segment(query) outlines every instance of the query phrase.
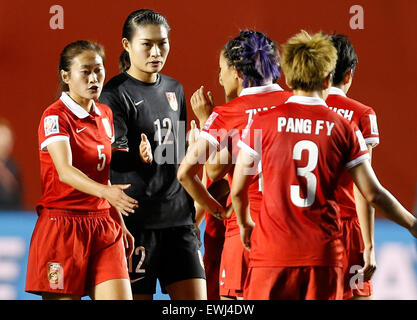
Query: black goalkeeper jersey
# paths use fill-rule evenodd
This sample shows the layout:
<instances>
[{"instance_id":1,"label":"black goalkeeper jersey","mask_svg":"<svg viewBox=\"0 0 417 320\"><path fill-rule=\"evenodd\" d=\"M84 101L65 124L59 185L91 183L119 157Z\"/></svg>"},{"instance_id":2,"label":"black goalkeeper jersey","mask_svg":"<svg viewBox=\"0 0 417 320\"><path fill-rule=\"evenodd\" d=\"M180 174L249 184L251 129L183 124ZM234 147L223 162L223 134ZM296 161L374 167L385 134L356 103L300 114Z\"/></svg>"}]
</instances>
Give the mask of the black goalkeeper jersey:
<instances>
[{"instance_id":1,"label":"black goalkeeper jersey","mask_svg":"<svg viewBox=\"0 0 417 320\"><path fill-rule=\"evenodd\" d=\"M107 82L100 97L100 102L111 107L114 119L115 138L111 163L110 177L112 184L132 184L125 193L139 201L139 207L136 212L125 219L128 227L148 229L156 229L193 224L195 211L192 198L188 195L177 179L177 169L185 154L186 139L186 104L183 86L176 80L159 73L156 83L146 83L138 80L125 73L121 73ZM153 156L153 162L149 164L142 163L139 153L139 148L142 133L146 134L151 145Z\"/></svg>"}]
</instances>

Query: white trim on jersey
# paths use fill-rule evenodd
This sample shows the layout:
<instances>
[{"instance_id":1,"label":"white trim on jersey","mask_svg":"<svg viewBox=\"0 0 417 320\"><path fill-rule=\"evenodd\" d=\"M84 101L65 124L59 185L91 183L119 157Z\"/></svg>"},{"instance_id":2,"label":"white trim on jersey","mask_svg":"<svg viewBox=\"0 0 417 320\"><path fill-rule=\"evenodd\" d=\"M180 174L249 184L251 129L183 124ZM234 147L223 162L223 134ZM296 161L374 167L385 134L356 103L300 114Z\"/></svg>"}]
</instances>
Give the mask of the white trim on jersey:
<instances>
[{"instance_id":1,"label":"white trim on jersey","mask_svg":"<svg viewBox=\"0 0 417 320\"><path fill-rule=\"evenodd\" d=\"M370 138L365 138L365 143L368 145L372 145L370 146L374 147L379 144L380 141L378 137L368 137Z\"/></svg>"},{"instance_id":2,"label":"white trim on jersey","mask_svg":"<svg viewBox=\"0 0 417 320\"><path fill-rule=\"evenodd\" d=\"M364 161L369 159L369 155L368 153L363 155L357 158L352 160L346 164L346 168L349 169L350 169L358 165Z\"/></svg>"},{"instance_id":3,"label":"white trim on jersey","mask_svg":"<svg viewBox=\"0 0 417 320\"><path fill-rule=\"evenodd\" d=\"M295 103L305 105L322 105L326 107L328 107L324 100L318 97L297 96L292 96L284 103Z\"/></svg>"},{"instance_id":4,"label":"white trim on jersey","mask_svg":"<svg viewBox=\"0 0 417 320\"><path fill-rule=\"evenodd\" d=\"M72 99L66 92L62 92L60 99L78 118L82 119L88 117L90 114L83 108ZM101 116L101 113L99 109L96 105L94 101L93 102L94 111L97 115Z\"/></svg>"},{"instance_id":5,"label":"white trim on jersey","mask_svg":"<svg viewBox=\"0 0 417 320\"><path fill-rule=\"evenodd\" d=\"M217 140L217 139L207 132L203 131L200 131L199 136L205 139L212 145L217 148L218 148L220 144Z\"/></svg>"},{"instance_id":6,"label":"white trim on jersey","mask_svg":"<svg viewBox=\"0 0 417 320\"><path fill-rule=\"evenodd\" d=\"M347 96L343 90L339 88L335 87L330 87L329 91L329 95L339 95L344 97L348 97Z\"/></svg>"},{"instance_id":7,"label":"white trim on jersey","mask_svg":"<svg viewBox=\"0 0 417 320\"><path fill-rule=\"evenodd\" d=\"M44 151L44 150L49 144L60 141L68 141L69 143L69 137L67 136L54 136L47 139L41 143L41 150Z\"/></svg>"},{"instance_id":8,"label":"white trim on jersey","mask_svg":"<svg viewBox=\"0 0 417 320\"><path fill-rule=\"evenodd\" d=\"M253 149L242 141L243 140L239 140L237 144L237 146L248 153L249 153L249 155L255 159L256 159L260 158L260 154ZM258 169L259 171L259 166Z\"/></svg>"},{"instance_id":9,"label":"white trim on jersey","mask_svg":"<svg viewBox=\"0 0 417 320\"><path fill-rule=\"evenodd\" d=\"M271 85L259 86L251 87L247 88L243 88L239 96L243 96L248 95L263 93L279 91L283 91L283 89L277 84L269 84Z\"/></svg>"}]
</instances>

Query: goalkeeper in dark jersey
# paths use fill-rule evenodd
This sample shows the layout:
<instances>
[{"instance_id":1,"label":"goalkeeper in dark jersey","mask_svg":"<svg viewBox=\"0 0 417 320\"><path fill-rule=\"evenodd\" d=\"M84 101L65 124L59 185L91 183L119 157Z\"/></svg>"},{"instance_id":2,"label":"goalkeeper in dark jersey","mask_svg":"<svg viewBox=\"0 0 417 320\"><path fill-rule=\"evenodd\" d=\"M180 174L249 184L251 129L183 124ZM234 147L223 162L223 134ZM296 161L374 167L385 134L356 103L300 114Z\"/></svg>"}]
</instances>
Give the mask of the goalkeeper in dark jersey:
<instances>
[{"instance_id":1,"label":"goalkeeper in dark jersey","mask_svg":"<svg viewBox=\"0 0 417 320\"><path fill-rule=\"evenodd\" d=\"M160 73L165 63L170 49L169 36L170 28L164 16L151 10L141 9L130 14L124 24L122 38L123 51L119 63L121 73L107 82L99 101L111 107L114 115L115 140L111 165L111 183L122 184L127 181L132 185L126 193L140 202L136 212L125 219L126 225L135 238L135 251L129 263L129 271L134 299L152 299L156 288L156 280L159 279L163 293L169 293L171 299L206 299L206 281L194 225L195 210L193 201L177 180L177 168L185 153L186 137L186 104L183 86L178 81Z\"/></svg>"}]
</instances>

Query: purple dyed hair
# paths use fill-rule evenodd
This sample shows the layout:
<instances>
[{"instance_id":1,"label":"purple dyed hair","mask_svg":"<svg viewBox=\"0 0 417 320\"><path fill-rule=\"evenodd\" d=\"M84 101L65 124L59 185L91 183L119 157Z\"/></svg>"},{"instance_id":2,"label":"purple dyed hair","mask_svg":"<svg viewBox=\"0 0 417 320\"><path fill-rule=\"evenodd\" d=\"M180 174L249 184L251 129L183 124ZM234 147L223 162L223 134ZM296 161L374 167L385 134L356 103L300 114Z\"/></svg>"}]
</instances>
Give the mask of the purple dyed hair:
<instances>
[{"instance_id":1,"label":"purple dyed hair","mask_svg":"<svg viewBox=\"0 0 417 320\"><path fill-rule=\"evenodd\" d=\"M240 31L238 36L227 43L223 49L223 52L230 66L235 66L237 70L243 74L243 87L245 88L251 86L260 86L272 80L274 83L280 76L280 68L279 63L280 57L275 43L271 40L263 33L250 30Z\"/></svg>"}]
</instances>

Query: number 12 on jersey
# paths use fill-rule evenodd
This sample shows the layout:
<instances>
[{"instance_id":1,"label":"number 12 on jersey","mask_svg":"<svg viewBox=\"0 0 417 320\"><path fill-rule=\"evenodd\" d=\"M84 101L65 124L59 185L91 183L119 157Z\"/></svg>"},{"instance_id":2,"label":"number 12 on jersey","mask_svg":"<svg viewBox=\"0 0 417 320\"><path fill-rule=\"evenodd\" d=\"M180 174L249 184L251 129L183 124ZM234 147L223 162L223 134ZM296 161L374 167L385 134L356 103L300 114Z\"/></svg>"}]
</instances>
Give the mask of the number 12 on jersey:
<instances>
[{"instance_id":1,"label":"number 12 on jersey","mask_svg":"<svg viewBox=\"0 0 417 320\"><path fill-rule=\"evenodd\" d=\"M317 145L313 142L308 140L303 140L298 142L294 145L293 152L292 156L293 160L301 160L303 150L308 150L308 162L306 166L301 168L297 168L297 176L304 177L306 181L307 198L302 198L300 195L300 185L291 185L290 190L291 202L298 207L307 207L311 206L314 202L317 188L317 180L316 176L311 172L317 167L318 159L318 149Z\"/></svg>"}]
</instances>

